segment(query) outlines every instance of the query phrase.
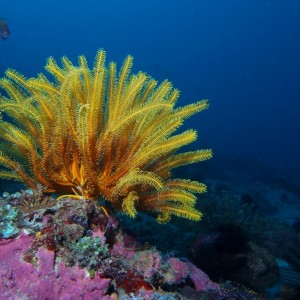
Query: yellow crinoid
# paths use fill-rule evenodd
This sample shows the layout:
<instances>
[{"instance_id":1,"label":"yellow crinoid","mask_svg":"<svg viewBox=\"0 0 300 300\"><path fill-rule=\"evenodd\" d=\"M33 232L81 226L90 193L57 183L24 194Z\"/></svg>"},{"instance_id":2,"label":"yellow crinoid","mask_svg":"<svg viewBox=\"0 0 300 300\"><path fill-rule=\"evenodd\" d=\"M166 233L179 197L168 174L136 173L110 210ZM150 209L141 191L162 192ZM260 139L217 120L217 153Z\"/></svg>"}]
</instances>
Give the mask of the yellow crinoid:
<instances>
[{"instance_id":1,"label":"yellow crinoid","mask_svg":"<svg viewBox=\"0 0 300 300\"><path fill-rule=\"evenodd\" d=\"M5 78L1 79L0 84L3 91L0 101L1 118L0 123L0 166L0 178L18 180L35 189L38 183L44 186L46 191L59 193L77 198L96 199L101 196L113 204L115 209L133 217L141 210L157 213L157 221L167 222L172 214L198 221L201 217L201 213L195 209L196 193L203 193L207 189L204 184L186 179L171 179L171 170L177 167L209 159L212 155L211 150L200 150L181 153L176 153L179 148L196 140L196 131L191 129L175 134L186 118L207 108L209 103L205 100L179 108L174 107L179 93L168 80L158 85L156 81L143 72L130 74L133 58L128 55L118 73L114 62L105 67L105 52L101 49L97 54L93 68L89 68L85 57L80 55L78 66L72 64L66 57L62 58L61 67L50 57L45 68L55 78L53 83L43 73L34 78L27 79L13 70L7 70Z\"/></svg>"}]
</instances>

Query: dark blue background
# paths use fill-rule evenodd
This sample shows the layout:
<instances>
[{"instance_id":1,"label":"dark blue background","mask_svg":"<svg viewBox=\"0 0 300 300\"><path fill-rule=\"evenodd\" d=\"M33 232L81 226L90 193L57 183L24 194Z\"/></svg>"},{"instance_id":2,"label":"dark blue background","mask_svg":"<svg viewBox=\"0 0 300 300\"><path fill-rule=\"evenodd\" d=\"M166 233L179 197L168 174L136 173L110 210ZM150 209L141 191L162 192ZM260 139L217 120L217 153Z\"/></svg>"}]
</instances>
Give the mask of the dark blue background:
<instances>
[{"instance_id":1,"label":"dark blue background","mask_svg":"<svg viewBox=\"0 0 300 300\"><path fill-rule=\"evenodd\" d=\"M2 78L7 67L13 68L27 76L33 76L42 71L47 57L52 56L59 59L63 54L76 61L78 54L85 54L91 64L98 48L104 48L107 52L109 60L116 60L119 65L127 54L132 54L135 59L134 71L142 70L159 80L167 78L181 91L180 105L190 103L203 98L208 98L211 104L210 109L190 119L188 125L199 128L199 143L201 147L213 148L215 155L215 162L226 164L226 155L263 162L281 170L283 177L292 170L299 171L300 161L299 119L300 101L300 0L282 1L246 0L150 0L146 1L138 0L92 1L64 0L60 1L10 0L1 3L0 16L8 20L12 36L5 42L0 40L0 74Z\"/></svg>"}]
</instances>

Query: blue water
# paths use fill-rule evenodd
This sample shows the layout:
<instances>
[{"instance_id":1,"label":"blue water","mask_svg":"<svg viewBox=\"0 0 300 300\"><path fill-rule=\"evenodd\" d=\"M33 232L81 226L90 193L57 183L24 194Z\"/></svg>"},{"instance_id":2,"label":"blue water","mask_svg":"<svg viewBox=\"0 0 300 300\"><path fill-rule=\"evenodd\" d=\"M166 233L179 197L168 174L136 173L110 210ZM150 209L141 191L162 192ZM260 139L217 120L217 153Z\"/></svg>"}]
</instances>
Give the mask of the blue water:
<instances>
[{"instance_id":1,"label":"blue water","mask_svg":"<svg viewBox=\"0 0 300 300\"><path fill-rule=\"evenodd\" d=\"M60 1L10 0L1 3L0 17L7 18L12 33L7 41L0 41L0 76L3 77L5 68L13 68L28 76L33 76L42 71L47 57L52 56L58 59L63 55L67 55L71 60L75 60L79 54L85 54L92 65L93 58L99 48L107 50L108 60L118 61L119 65L127 54L132 54L135 58L134 71L142 70L159 80L167 78L181 91L180 106L207 97L211 104L210 109L192 118L187 125L199 128L199 147L213 148L215 155L215 161L226 164L226 155L258 161L280 170L283 176L291 175L295 178L300 169L300 120L299 116L300 108L300 4L300 0L278 1L253 0L249 1L235 0L150 0L146 1L136 0L92 1L64 0Z\"/></svg>"}]
</instances>

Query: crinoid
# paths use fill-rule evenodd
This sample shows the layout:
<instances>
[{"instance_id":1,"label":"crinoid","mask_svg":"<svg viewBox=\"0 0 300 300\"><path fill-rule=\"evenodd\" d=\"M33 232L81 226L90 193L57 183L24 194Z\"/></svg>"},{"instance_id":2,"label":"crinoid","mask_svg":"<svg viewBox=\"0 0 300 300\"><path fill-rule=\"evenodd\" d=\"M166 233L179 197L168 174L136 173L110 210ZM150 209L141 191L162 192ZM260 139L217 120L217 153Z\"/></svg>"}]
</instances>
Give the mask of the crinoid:
<instances>
[{"instance_id":1,"label":"crinoid","mask_svg":"<svg viewBox=\"0 0 300 300\"><path fill-rule=\"evenodd\" d=\"M5 78L1 79L0 84L4 92L0 99L0 109L2 116L0 123L1 152L0 157L0 178L20 180L33 189L38 183L45 187L47 192L54 192L79 198L94 199L101 195L118 210L134 218L139 209L157 213L157 221L164 222L174 215L199 221L201 213L194 208L196 200L195 193L203 193L207 189L204 184L186 179L171 179L171 170L177 167L209 159L212 155L211 150L200 150L181 153L176 153L179 148L196 140L197 134L195 130L189 129L178 134L174 134L187 118L207 108L209 103L205 100L179 108L174 107L179 93L168 80L160 84L144 73L130 74L133 58L129 55L125 60L121 69L118 73L114 62L105 67L105 51L99 50L92 69L90 69L84 56L79 56L79 63L76 67L66 57L62 57L62 66L59 66L53 58L49 58L45 68L55 78L53 83L46 76L40 73L37 78L28 79L13 70L7 70Z\"/></svg>"}]
</instances>

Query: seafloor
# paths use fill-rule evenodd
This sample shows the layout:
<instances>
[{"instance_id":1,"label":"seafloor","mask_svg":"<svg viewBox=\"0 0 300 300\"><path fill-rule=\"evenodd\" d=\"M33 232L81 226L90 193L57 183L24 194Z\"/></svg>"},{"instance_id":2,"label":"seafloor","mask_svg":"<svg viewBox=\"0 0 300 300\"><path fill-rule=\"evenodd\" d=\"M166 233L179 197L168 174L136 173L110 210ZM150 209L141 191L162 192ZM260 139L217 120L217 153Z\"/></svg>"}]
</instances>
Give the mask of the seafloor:
<instances>
[{"instance_id":1,"label":"seafloor","mask_svg":"<svg viewBox=\"0 0 300 300\"><path fill-rule=\"evenodd\" d=\"M152 216L139 213L136 219L131 219L123 215L114 213L104 202L96 203L90 201L65 198L56 202L55 195L44 195L42 188L35 191L2 182L3 195L0 199L0 276L0 299L168 299L296 299L299 294L300 270L300 187L292 180L261 165L252 168L242 165L237 159L219 172L214 170L186 169L187 176L192 179L200 177L208 186L208 193L199 199L198 207L204 214L203 220L199 222L176 219L164 225L157 224ZM206 179L200 173L206 174Z\"/></svg>"}]
</instances>

